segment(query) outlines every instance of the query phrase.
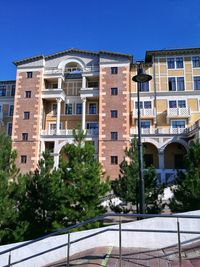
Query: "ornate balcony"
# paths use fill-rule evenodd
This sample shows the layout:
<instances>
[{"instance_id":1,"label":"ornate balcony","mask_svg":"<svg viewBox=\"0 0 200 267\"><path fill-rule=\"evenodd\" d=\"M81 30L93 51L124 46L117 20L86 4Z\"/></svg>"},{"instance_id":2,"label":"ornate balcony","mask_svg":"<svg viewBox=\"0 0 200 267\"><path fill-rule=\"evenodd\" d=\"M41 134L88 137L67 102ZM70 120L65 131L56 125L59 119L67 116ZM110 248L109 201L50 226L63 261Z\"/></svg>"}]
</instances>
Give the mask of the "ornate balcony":
<instances>
[{"instance_id":1,"label":"ornate balcony","mask_svg":"<svg viewBox=\"0 0 200 267\"><path fill-rule=\"evenodd\" d=\"M150 108L148 109L140 109L141 118L155 118L156 115L155 110L154 108ZM136 109L134 109L133 113L133 117L136 118L137 118L138 114L138 110Z\"/></svg>"},{"instance_id":2,"label":"ornate balcony","mask_svg":"<svg viewBox=\"0 0 200 267\"><path fill-rule=\"evenodd\" d=\"M155 128L152 127L148 128L141 128L141 131L142 135L174 135L187 134L188 130L187 128L174 128L170 127L164 128ZM132 135L136 135L138 134L138 130L137 127L130 129L130 134Z\"/></svg>"},{"instance_id":3,"label":"ornate balcony","mask_svg":"<svg viewBox=\"0 0 200 267\"><path fill-rule=\"evenodd\" d=\"M80 96L83 97L98 97L99 95L99 88L97 87L88 87L86 88L81 88L80 92Z\"/></svg>"},{"instance_id":4,"label":"ornate balcony","mask_svg":"<svg viewBox=\"0 0 200 267\"><path fill-rule=\"evenodd\" d=\"M56 129L51 130L49 129L45 129L47 130L42 130L41 132L41 136L52 136L59 137L57 136L73 137L73 129L60 129L58 133L56 133ZM98 129L86 129L87 133L87 137L94 137L98 136Z\"/></svg>"},{"instance_id":5,"label":"ornate balcony","mask_svg":"<svg viewBox=\"0 0 200 267\"><path fill-rule=\"evenodd\" d=\"M178 118L190 118L191 116L191 112L190 108L169 108L167 111L167 119L169 122L169 119Z\"/></svg>"},{"instance_id":6,"label":"ornate balcony","mask_svg":"<svg viewBox=\"0 0 200 267\"><path fill-rule=\"evenodd\" d=\"M50 89L43 89L42 92L42 98L44 99L48 99L55 100L57 98L61 98L64 102L65 98L65 91L64 93L63 89L59 88L52 88Z\"/></svg>"}]
</instances>

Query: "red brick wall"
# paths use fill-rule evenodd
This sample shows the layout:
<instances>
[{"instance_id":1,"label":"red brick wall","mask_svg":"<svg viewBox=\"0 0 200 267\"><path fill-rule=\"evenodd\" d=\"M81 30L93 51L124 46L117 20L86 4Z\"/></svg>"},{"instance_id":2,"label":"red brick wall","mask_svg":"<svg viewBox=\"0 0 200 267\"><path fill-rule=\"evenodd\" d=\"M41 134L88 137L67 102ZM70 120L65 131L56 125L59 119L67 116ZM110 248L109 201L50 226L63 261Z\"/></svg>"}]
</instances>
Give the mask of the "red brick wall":
<instances>
[{"instance_id":1,"label":"red brick wall","mask_svg":"<svg viewBox=\"0 0 200 267\"><path fill-rule=\"evenodd\" d=\"M118 67L118 74L111 74L111 67L100 67L100 85L99 108L99 161L101 162L106 173L106 175L109 175L111 179L116 179L119 174L119 165L123 159L124 153L125 148L129 145L130 127L130 123L129 118L130 118L129 97L130 78L129 77L129 66L122 67ZM111 141L111 136L110 132L118 132L118 141ZM111 156L118 156L118 165L111 165ZM118 118L111 118L110 110L118 110ZM118 87L118 95L114 96L111 95L111 87Z\"/></svg>"},{"instance_id":2,"label":"red brick wall","mask_svg":"<svg viewBox=\"0 0 200 267\"><path fill-rule=\"evenodd\" d=\"M26 78L26 72L21 72L17 74L16 85L16 91L14 108L13 127L12 137L13 145L13 149L17 149L17 157L16 164L20 169L22 173L25 173L36 168L38 162L40 150L40 138L39 134L41 125L41 114L42 100L41 96L42 80L42 72L38 71L35 71L32 78ZM24 111L30 111L30 120L24 120ZM28 141L22 141L22 133L28 133L29 139ZM27 155L27 163L25 164L21 163L21 155ZM25 98L25 91L31 91L31 98Z\"/></svg>"}]
</instances>

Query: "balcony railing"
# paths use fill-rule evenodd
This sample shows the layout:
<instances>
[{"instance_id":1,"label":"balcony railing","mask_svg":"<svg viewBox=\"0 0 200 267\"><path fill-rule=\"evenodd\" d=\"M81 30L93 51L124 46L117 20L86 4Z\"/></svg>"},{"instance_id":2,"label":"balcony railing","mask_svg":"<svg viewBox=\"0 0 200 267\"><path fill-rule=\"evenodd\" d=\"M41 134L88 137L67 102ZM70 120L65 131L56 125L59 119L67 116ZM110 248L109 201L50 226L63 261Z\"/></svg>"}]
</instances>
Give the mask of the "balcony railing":
<instances>
[{"instance_id":1,"label":"balcony railing","mask_svg":"<svg viewBox=\"0 0 200 267\"><path fill-rule=\"evenodd\" d=\"M41 135L49 136L53 136L57 135L62 136L73 136L73 129L60 129L58 133L57 134L56 129L46 129L41 131ZM97 136L98 134L98 129L86 129L87 133L87 136Z\"/></svg>"},{"instance_id":2,"label":"balcony railing","mask_svg":"<svg viewBox=\"0 0 200 267\"><path fill-rule=\"evenodd\" d=\"M64 73L69 74L69 73L73 74L74 73L87 72L85 73L90 72L97 72L99 71L99 67L97 66L87 66L82 70L81 68L77 67L69 67L65 68L65 70L59 68L53 67L49 68L45 68L44 73L46 75L64 75Z\"/></svg>"},{"instance_id":3,"label":"balcony railing","mask_svg":"<svg viewBox=\"0 0 200 267\"><path fill-rule=\"evenodd\" d=\"M173 118L174 117L180 117L187 118L191 116L191 112L190 108L169 108L167 111L167 117Z\"/></svg>"},{"instance_id":4,"label":"balcony railing","mask_svg":"<svg viewBox=\"0 0 200 267\"><path fill-rule=\"evenodd\" d=\"M168 128L141 128L141 133L144 135L157 135L164 134L162 135L169 134L183 134L188 132L188 129L186 128L174 128L170 127ZM132 136L133 135L137 135L138 134L138 130L137 127L135 128L131 128L130 132Z\"/></svg>"},{"instance_id":5,"label":"balcony railing","mask_svg":"<svg viewBox=\"0 0 200 267\"><path fill-rule=\"evenodd\" d=\"M46 75L63 75L64 73L62 69L56 68L45 68L44 73Z\"/></svg>"},{"instance_id":6,"label":"balcony railing","mask_svg":"<svg viewBox=\"0 0 200 267\"><path fill-rule=\"evenodd\" d=\"M155 109L151 108L147 109L140 109L140 113L141 117L155 117L156 113L155 115ZM133 114L134 117L137 117L138 115L138 110L136 109L134 109Z\"/></svg>"}]
</instances>

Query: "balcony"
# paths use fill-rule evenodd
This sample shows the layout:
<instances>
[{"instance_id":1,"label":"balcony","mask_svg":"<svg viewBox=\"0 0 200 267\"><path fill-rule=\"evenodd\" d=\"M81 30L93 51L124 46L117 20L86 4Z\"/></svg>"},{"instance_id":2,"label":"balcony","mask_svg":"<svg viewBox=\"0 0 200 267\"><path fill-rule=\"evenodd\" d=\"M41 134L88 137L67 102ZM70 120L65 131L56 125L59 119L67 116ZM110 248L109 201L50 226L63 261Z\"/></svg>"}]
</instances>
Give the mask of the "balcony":
<instances>
[{"instance_id":1,"label":"balcony","mask_svg":"<svg viewBox=\"0 0 200 267\"><path fill-rule=\"evenodd\" d=\"M99 97L99 88L97 87L89 87L85 88L81 88L80 92L80 96L83 97Z\"/></svg>"},{"instance_id":2,"label":"balcony","mask_svg":"<svg viewBox=\"0 0 200 267\"><path fill-rule=\"evenodd\" d=\"M140 112L141 118L155 118L156 115L155 110L154 108L151 108L147 109L140 109ZM133 112L133 117L136 118L137 118L138 114L138 110L136 109L134 109Z\"/></svg>"},{"instance_id":3,"label":"balcony","mask_svg":"<svg viewBox=\"0 0 200 267\"><path fill-rule=\"evenodd\" d=\"M47 130L42 130L41 132L41 136L56 136L56 137L60 136L69 137L73 137L73 129L60 129L58 133L56 133L56 129L51 130L49 129L45 129ZM97 137L98 135L98 129L86 129L87 133L87 137Z\"/></svg>"},{"instance_id":4,"label":"balcony","mask_svg":"<svg viewBox=\"0 0 200 267\"><path fill-rule=\"evenodd\" d=\"M64 71L62 69L54 68L45 68L44 72L44 76L49 77L59 77L64 75Z\"/></svg>"},{"instance_id":5,"label":"balcony","mask_svg":"<svg viewBox=\"0 0 200 267\"><path fill-rule=\"evenodd\" d=\"M191 112L190 108L169 108L167 111L167 119L169 122L169 119L176 118L190 118L191 116Z\"/></svg>"},{"instance_id":6,"label":"balcony","mask_svg":"<svg viewBox=\"0 0 200 267\"><path fill-rule=\"evenodd\" d=\"M60 88L52 88L48 89L43 89L42 92L42 97L43 99L47 99L48 101L48 99L55 100L57 98L61 98L64 102L65 98L65 94L64 91Z\"/></svg>"},{"instance_id":7,"label":"balcony","mask_svg":"<svg viewBox=\"0 0 200 267\"><path fill-rule=\"evenodd\" d=\"M174 128L170 127L166 128L155 128L152 127L148 128L141 128L141 134L144 135L174 135L187 134L188 130L187 128ZM137 127L135 128L131 128L130 130L130 134L132 135L136 135L138 134L138 130Z\"/></svg>"}]
</instances>

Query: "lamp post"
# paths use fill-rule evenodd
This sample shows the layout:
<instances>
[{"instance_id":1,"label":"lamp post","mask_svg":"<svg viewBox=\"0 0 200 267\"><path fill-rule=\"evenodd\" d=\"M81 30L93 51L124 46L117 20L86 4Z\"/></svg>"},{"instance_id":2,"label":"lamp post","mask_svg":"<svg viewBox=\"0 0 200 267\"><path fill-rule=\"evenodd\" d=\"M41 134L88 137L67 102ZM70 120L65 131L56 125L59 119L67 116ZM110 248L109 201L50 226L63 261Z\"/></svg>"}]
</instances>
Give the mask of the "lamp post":
<instances>
[{"instance_id":1,"label":"lamp post","mask_svg":"<svg viewBox=\"0 0 200 267\"><path fill-rule=\"evenodd\" d=\"M144 186L143 167L143 158L142 151L141 132L141 122L140 103L140 98L141 84L150 81L152 78L152 76L145 74L145 72L142 65L142 61L137 64L137 75L133 76L132 79L133 81L137 83L137 99L138 107L137 105L138 117L138 164L139 184L139 208L140 214L145 214L145 210L144 191Z\"/></svg>"}]
</instances>

